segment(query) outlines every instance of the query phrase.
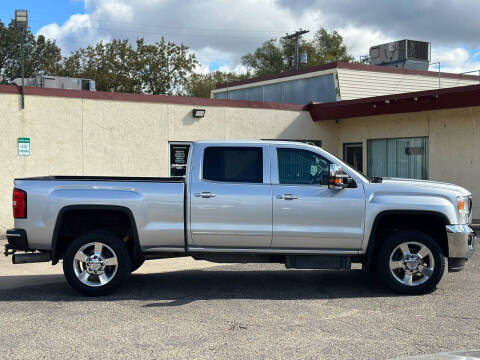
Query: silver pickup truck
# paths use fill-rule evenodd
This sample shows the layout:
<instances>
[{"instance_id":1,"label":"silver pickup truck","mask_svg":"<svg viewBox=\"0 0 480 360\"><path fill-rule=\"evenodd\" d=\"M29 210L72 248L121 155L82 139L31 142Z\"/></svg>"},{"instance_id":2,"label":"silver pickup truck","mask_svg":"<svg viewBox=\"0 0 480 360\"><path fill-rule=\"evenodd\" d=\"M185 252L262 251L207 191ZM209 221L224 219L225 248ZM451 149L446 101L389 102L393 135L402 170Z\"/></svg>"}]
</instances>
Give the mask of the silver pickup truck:
<instances>
[{"instance_id":1,"label":"silver pickup truck","mask_svg":"<svg viewBox=\"0 0 480 360\"><path fill-rule=\"evenodd\" d=\"M57 176L16 179L13 194L14 229L7 231L8 242L5 253L12 256L13 264L49 261L55 264L62 260L65 277L71 286L87 296L104 295L119 287L145 260L185 256L221 263L241 263L260 262L285 264L286 268L305 269L350 269L352 263L361 263L365 270L376 271L385 284L394 291L406 294L422 294L433 290L443 275L447 257L449 271L460 271L475 249L475 235L470 226L472 201L470 192L459 186L437 182L400 179L367 178L321 148L303 143L272 141L201 141L193 143L189 152L186 178L87 177Z\"/></svg>"}]
</instances>

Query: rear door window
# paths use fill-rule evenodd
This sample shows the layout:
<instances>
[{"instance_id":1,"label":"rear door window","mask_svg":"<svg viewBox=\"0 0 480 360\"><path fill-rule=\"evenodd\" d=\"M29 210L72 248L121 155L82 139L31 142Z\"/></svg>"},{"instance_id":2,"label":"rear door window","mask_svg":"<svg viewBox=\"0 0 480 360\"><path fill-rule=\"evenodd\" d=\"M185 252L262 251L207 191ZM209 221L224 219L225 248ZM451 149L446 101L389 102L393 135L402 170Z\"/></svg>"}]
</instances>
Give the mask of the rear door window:
<instances>
[{"instance_id":1,"label":"rear door window","mask_svg":"<svg viewBox=\"0 0 480 360\"><path fill-rule=\"evenodd\" d=\"M263 183L263 151L261 147L209 147L204 150L203 167L203 179L212 181L225 182L258 183Z\"/></svg>"}]
</instances>

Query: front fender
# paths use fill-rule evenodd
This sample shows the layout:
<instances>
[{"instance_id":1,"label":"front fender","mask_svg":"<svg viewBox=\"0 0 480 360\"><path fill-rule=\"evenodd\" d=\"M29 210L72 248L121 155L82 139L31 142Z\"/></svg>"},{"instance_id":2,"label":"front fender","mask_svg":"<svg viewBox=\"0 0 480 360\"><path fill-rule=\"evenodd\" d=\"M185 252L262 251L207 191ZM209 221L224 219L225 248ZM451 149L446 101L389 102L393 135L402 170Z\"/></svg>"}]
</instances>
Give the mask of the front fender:
<instances>
[{"instance_id":1,"label":"front fender","mask_svg":"<svg viewBox=\"0 0 480 360\"><path fill-rule=\"evenodd\" d=\"M450 198L446 195L438 194L437 195L399 192L398 193L388 192L373 192L367 196L366 202L365 234L362 246L362 253L366 252L371 235L376 220L384 215L393 213L404 214L433 215L439 216L443 218L446 224L454 224L458 222L458 217L456 209Z\"/></svg>"}]
</instances>

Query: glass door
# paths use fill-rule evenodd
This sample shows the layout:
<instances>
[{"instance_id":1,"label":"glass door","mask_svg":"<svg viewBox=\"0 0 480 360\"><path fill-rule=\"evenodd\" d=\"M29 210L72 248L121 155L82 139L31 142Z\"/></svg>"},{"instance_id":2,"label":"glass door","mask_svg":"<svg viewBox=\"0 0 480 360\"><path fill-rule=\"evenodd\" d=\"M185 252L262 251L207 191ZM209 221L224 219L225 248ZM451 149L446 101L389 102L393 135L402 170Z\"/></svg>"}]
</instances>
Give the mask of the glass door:
<instances>
[{"instance_id":1,"label":"glass door","mask_svg":"<svg viewBox=\"0 0 480 360\"><path fill-rule=\"evenodd\" d=\"M363 173L363 143L343 143L343 159L346 163L354 168L359 172Z\"/></svg>"}]
</instances>

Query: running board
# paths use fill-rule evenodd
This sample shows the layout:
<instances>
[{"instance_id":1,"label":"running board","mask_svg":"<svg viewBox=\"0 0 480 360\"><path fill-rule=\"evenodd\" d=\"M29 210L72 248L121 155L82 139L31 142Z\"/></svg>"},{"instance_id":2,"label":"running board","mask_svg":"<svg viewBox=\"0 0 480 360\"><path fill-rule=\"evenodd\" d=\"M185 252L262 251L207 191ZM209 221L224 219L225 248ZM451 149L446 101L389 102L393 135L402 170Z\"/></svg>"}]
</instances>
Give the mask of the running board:
<instances>
[{"instance_id":1,"label":"running board","mask_svg":"<svg viewBox=\"0 0 480 360\"><path fill-rule=\"evenodd\" d=\"M351 257L347 256L316 255L290 255L285 257L285 267L288 269L294 268L297 269L344 269L349 270L351 267Z\"/></svg>"},{"instance_id":2,"label":"running board","mask_svg":"<svg viewBox=\"0 0 480 360\"><path fill-rule=\"evenodd\" d=\"M47 262L51 260L51 253L41 253L40 252L36 253L14 254L13 253L12 260L13 265L14 264L31 263L43 262Z\"/></svg>"}]
</instances>

